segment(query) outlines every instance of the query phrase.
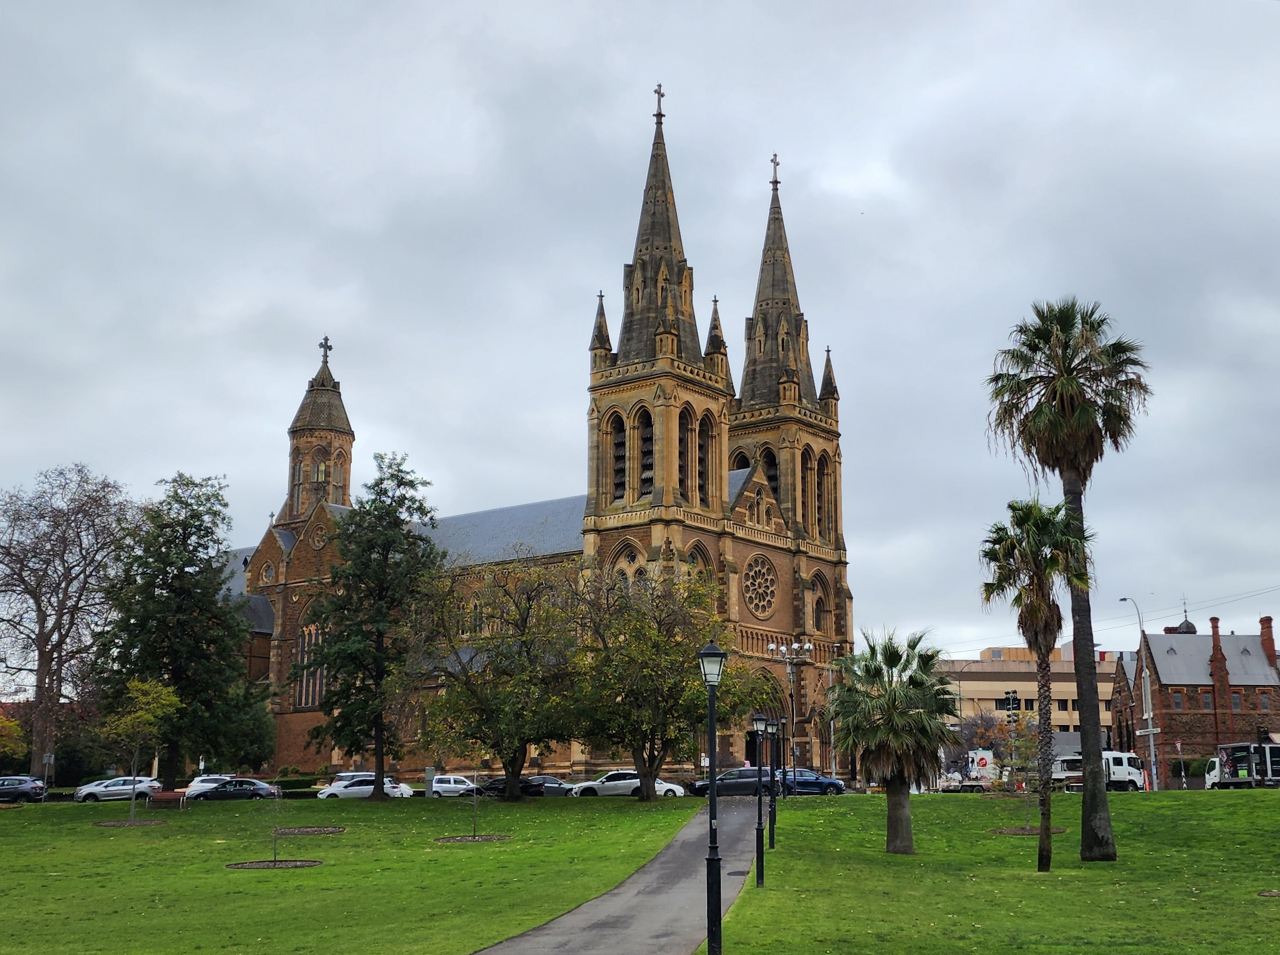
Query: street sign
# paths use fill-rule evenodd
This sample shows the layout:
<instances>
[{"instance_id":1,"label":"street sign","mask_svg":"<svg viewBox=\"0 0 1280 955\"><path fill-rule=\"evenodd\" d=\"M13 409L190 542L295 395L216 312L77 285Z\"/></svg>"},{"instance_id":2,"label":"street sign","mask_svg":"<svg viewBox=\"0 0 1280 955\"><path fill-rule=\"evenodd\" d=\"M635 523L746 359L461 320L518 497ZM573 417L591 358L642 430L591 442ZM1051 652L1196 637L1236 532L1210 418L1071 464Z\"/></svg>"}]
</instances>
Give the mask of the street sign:
<instances>
[{"instance_id":1,"label":"street sign","mask_svg":"<svg viewBox=\"0 0 1280 955\"><path fill-rule=\"evenodd\" d=\"M43 765L52 765L54 762L54 754L50 753L44 753L43 756Z\"/></svg>"},{"instance_id":2,"label":"street sign","mask_svg":"<svg viewBox=\"0 0 1280 955\"><path fill-rule=\"evenodd\" d=\"M1140 729L1135 731L1135 736L1152 736L1161 733L1161 729L1157 727L1158 728Z\"/></svg>"}]
</instances>

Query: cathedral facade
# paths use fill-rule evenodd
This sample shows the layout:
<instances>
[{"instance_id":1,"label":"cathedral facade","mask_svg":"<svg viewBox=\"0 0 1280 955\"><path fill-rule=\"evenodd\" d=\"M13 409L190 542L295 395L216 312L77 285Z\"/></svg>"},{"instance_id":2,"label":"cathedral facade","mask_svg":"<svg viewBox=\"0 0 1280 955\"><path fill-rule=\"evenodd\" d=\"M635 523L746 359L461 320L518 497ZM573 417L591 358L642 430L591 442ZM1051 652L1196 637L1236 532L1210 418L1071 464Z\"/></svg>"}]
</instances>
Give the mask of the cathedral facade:
<instances>
[{"instance_id":1,"label":"cathedral facade","mask_svg":"<svg viewBox=\"0 0 1280 955\"><path fill-rule=\"evenodd\" d=\"M430 535L459 563L478 568L522 556L552 561L586 557L632 579L676 571L682 565L714 574L722 588L721 612L736 632L736 650L775 681L776 714L788 718L797 765L832 771L836 767L823 705L836 657L852 648L852 605L842 524L839 398L828 350L820 385L815 385L807 320L799 306L775 169L754 307L746 322L741 388L735 388L717 302L703 343L693 309L693 270L685 259L659 108L633 257L623 270L622 311L615 350L601 294L590 339L586 495L442 518ZM249 662L251 677L271 684L278 731L275 767L347 764L341 753L308 750L306 732L320 721L321 674L294 683L287 678L292 663L305 659L315 637L302 620L337 557L330 539L334 524L350 505L350 465L355 437L329 364L327 338L321 368L310 382L291 425L285 502L258 546L236 553L237 584L249 595L255 634ZM541 771L575 776L612 765L609 756L574 744L530 760ZM753 741L734 729L717 741L723 766L751 757ZM420 768L425 756L406 759L402 771Z\"/></svg>"}]
</instances>

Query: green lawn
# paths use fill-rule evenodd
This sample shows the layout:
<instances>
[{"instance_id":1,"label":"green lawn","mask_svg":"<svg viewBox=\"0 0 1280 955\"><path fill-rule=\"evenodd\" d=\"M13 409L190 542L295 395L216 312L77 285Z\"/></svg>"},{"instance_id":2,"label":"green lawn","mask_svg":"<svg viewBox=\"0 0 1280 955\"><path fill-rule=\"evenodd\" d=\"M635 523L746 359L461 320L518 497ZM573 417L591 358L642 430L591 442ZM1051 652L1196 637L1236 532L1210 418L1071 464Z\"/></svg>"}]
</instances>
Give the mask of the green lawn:
<instances>
[{"instance_id":1,"label":"green lawn","mask_svg":"<svg viewBox=\"0 0 1280 955\"><path fill-rule=\"evenodd\" d=\"M514 836L507 842L442 846L433 838L471 833L471 803L451 800L395 800L391 802L285 800L279 806L280 826L337 825L349 827L342 835L280 838L280 857L323 859L318 868L281 871L227 871L225 863L271 858L274 803L205 803L184 811L160 810L139 817L168 819L168 825L133 829L92 827L94 820L127 818L127 805L38 804L0 813L0 952L153 953L225 952L388 953L469 953L542 923L619 883L660 850L702 804L694 799L662 800L647 806L628 799L542 799L515 805L481 802L480 831Z\"/></svg>"},{"instance_id":2,"label":"green lawn","mask_svg":"<svg viewBox=\"0 0 1280 955\"><path fill-rule=\"evenodd\" d=\"M1155 955L1278 951L1280 898L1258 898L1259 890L1280 890L1280 791L1112 794L1110 802L1120 858L1116 864L1079 863L1079 801L1069 794L1055 797L1055 823L1068 831L1055 838L1054 872L1036 874L1036 838L989 835L990 828L1023 825L1022 802L951 794L911 798L917 856L885 856L883 796L795 799L779 805L778 848L766 857L767 888L756 891L753 875L724 924L725 953L959 953L1062 953L1111 949Z\"/></svg>"}]
</instances>

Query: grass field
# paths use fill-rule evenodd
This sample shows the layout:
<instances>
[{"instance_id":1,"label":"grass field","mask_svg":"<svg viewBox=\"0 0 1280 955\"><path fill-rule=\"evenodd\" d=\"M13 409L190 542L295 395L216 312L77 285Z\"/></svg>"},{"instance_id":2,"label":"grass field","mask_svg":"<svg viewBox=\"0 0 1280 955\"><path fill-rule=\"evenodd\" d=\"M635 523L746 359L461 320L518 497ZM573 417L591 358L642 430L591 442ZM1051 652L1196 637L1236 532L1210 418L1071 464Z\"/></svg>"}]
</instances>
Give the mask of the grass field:
<instances>
[{"instance_id":1,"label":"grass field","mask_svg":"<svg viewBox=\"0 0 1280 955\"><path fill-rule=\"evenodd\" d=\"M752 876L724 924L724 951L733 955L789 953L988 953L1063 953L1111 950L1138 953L1258 953L1280 950L1280 898L1259 898L1259 890L1280 890L1280 791L1112 794L1110 804L1121 859L1115 864L1079 863L1079 803L1071 796L1055 797L1055 823L1068 831L1055 838L1054 872L1036 874L1036 838L992 835L987 829L1024 824L1021 801L952 795L912 797L916 857L884 855L884 799L873 795L789 800L779 819L778 848L766 857L767 888L756 891Z\"/></svg>"},{"instance_id":2,"label":"grass field","mask_svg":"<svg viewBox=\"0 0 1280 955\"><path fill-rule=\"evenodd\" d=\"M620 882L659 851L701 805L700 799L662 800L647 806L625 799L542 799L515 805L481 802L479 832L509 834L512 840L485 844L437 844L434 838L471 833L471 802L417 799L370 805L360 800L288 800L279 804L279 826L347 826L342 835L280 838L280 857L324 860L321 867L286 871L233 871L224 864L270 858L277 807L272 803L216 803L139 814L169 820L165 826L127 829L92 827L95 820L127 818L127 804L47 804L0 812L0 953L266 953L469 953L549 920Z\"/></svg>"}]
</instances>

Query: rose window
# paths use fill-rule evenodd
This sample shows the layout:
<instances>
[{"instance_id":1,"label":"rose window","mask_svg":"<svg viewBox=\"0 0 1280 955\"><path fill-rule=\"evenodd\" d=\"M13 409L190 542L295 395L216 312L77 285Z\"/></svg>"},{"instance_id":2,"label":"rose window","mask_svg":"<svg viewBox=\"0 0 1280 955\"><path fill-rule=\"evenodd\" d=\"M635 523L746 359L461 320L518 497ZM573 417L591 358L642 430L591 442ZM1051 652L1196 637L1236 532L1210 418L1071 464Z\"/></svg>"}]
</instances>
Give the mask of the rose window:
<instances>
[{"instance_id":1,"label":"rose window","mask_svg":"<svg viewBox=\"0 0 1280 955\"><path fill-rule=\"evenodd\" d=\"M776 574L770 562L764 556L756 556L749 562L743 575L742 590L749 609L758 617L766 617L772 612L777 595L778 583Z\"/></svg>"}]
</instances>

